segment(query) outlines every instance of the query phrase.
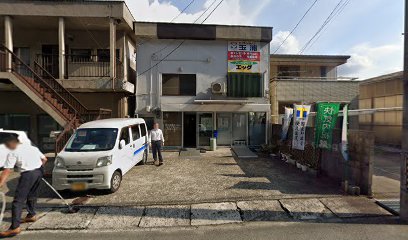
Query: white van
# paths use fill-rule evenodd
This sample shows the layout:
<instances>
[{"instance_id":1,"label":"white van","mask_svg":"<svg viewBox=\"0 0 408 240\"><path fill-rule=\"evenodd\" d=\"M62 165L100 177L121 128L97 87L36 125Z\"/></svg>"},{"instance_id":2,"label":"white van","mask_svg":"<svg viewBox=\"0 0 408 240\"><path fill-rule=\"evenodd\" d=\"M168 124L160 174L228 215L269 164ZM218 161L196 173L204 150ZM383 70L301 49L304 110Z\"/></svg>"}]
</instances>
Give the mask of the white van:
<instances>
[{"instance_id":1,"label":"white van","mask_svg":"<svg viewBox=\"0 0 408 240\"><path fill-rule=\"evenodd\" d=\"M122 180L122 176L128 172L134 166L139 163L145 164L148 156L148 135L146 125L144 119L132 118L125 118L123 119L113 119L99 120L86 123L80 126L71 137L62 151L56 157L53 171L52 182L54 187L58 190L66 190L81 191L89 189L107 189L113 192L118 190Z\"/></svg>"}]
</instances>

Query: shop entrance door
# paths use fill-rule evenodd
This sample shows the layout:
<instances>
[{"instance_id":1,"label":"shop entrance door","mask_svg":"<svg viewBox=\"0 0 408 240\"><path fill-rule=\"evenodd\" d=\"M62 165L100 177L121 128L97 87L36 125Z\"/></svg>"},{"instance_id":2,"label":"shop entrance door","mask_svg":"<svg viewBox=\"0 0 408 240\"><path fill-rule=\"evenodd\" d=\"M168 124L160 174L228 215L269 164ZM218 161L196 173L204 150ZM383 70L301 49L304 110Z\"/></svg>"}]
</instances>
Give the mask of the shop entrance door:
<instances>
[{"instance_id":1,"label":"shop entrance door","mask_svg":"<svg viewBox=\"0 0 408 240\"><path fill-rule=\"evenodd\" d=\"M183 126L184 134L183 132L184 141L183 146L189 148L194 148L197 146L196 141L196 134L197 118L196 113L184 113L184 122Z\"/></svg>"},{"instance_id":2,"label":"shop entrance door","mask_svg":"<svg viewBox=\"0 0 408 240\"><path fill-rule=\"evenodd\" d=\"M213 136L213 114L211 113L199 113L198 115L199 121L198 125L199 133L199 147L206 147L210 146L210 140Z\"/></svg>"}]
</instances>

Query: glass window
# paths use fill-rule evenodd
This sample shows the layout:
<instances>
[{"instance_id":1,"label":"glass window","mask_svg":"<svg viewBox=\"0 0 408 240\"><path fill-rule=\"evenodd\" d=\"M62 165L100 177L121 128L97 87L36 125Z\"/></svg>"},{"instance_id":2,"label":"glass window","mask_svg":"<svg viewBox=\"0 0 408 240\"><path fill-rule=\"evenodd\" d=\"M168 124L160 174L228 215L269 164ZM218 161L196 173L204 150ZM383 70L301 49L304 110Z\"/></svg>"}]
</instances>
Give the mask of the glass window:
<instances>
[{"instance_id":1,"label":"glass window","mask_svg":"<svg viewBox=\"0 0 408 240\"><path fill-rule=\"evenodd\" d=\"M115 145L116 140L117 136L117 129L99 128L92 128L88 129L78 129L70 139L65 150L65 151L74 152L97 151L104 151L112 149Z\"/></svg>"},{"instance_id":2,"label":"glass window","mask_svg":"<svg viewBox=\"0 0 408 240\"><path fill-rule=\"evenodd\" d=\"M195 96L196 94L196 75L194 74L163 74L162 77L162 95L165 96Z\"/></svg>"},{"instance_id":3,"label":"glass window","mask_svg":"<svg viewBox=\"0 0 408 240\"><path fill-rule=\"evenodd\" d=\"M144 124L140 124L141 136L145 137L147 133L146 130L146 124L142 123Z\"/></svg>"},{"instance_id":4,"label":"glass window","mask_svg":"<svg viewBox=\"0 0 408 240\"><path fill-rule=\"evenodd\" d=\"M97 49L97 56L98 62L110 62L110 49ZM119 49L116 49L116 58L119 59L120 59L120 53Z\"/></svg>"},{"instance_id":5,"label":"glass window","mask_svg":"<svg viewBox=\"0 0 408 240\"><path fill-rule=\"evenodd\" d=\"M245 145L247 144L246 140L247 132L247 122L246 113L233 113L232 116L232 135L233 145Z\"/></svg>"},{"instance_id":6,"label":"glass window","mask_svg":"<svg viewBox=\"0 0 408 240\"><path fill-rule=\"evenodd\" d=\"M130 141L129 128L127 127L123 128L122 128L120 136L120 140L119 138L120 141L123 140L125 141L126 145L130 143Z\"/></svg>"},{"instance_id":7,"label":"glass window","mask_svg":"<svg viewBox=\"0 0 408 240\"><path fill-rule=\"evenodd\" d=\"M321 66L320 69L320 74L322 78L326 78L327 76L327 67L325 66Z\"/></svg>"},{"instance_id":8,"label":"glass window","mask_svg":"<svg viewBox=\"0 0 408 240\"><path fill-rule=\"evenodd\" d=\"M165 140L167 146L181 146L182 142L182 113L180 112L164 112L163 115L163 132Z\"/></svg>"},{"instance_id":9,"label":"glass window","mask_svg":"<svg viewBox=\"0 0 408 240\"><path fill-rule=\"evenodd\" d=\"M295 65L293 66L278 66L278 78L281 79L289 79L296 78L300 77L300 66Z\"/></svg>"},{"instance_id":10,"label":"glass window","mask_svg":"<svg viewBox=\"0 0 408 240\"><path fill-rule=\"evenodd\" d=\"M231 145L232 131L232 114L230 113L217 113L217 130L218 134L217 139L217 144L220 145L224 145L229 146Z\"/></svg>"},{"instance_id":11,"label":"glass window","mask_svg":"<svg viewBox=\"0 0 408 240\"><path fill-rule=\"evenodd\" d=\"M139 125L133 125L131 128L132 135L132 139L135 140L136 140L140 138Z\"/></svg>"},{"instance_id":12,"label":"glass window","mask_svg":"<svg viewBox=\"0 0 408 240\"><path fill-rule=\"evenodd\" d=\"M92 53L91 49L72 49L71 52L71 61L74 62L91 62L92 60L91 51Z\"/></svg>"}]
</instances>

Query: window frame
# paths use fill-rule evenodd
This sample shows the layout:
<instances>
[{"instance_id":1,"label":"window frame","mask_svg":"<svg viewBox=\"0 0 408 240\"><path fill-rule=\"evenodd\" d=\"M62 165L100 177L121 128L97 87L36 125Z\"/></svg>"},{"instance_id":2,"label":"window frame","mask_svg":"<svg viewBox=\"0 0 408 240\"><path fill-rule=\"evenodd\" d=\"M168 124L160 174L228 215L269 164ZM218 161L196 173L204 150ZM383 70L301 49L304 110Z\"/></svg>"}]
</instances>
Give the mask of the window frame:
<instances>
[{"instance_id":1,"label":"window frame","mask_svg":"<svg viewBox=\"0 0 408 240\"><path fill-rule=\"evenodd\" d=\"M141 136L140 125L138 124L137 124L130 126L130 127L132 138L132 140L135 141L141 138ZM136 139L134 135L135 134L134 129L137 128L137 135L135 136L138 136Z\"/></svg>"},{"instance_id":2,"label":"window frame","mask_svg":"<svg viewBox=\"0 0 408 240\"><path fill-rule=\"evenodd\" d=\"M161 95L164 96L196 96L197 94L197 74L188 74L168 73L162 73L161 76ZM177 77L177 94L172 94L166 92L168 91L165 91L165 81L169 80L174 77ZM183 85L182 81L194 81L194 91L190 93L183 92L183 90L181 86L186 86L185 82ZM183 75L185 77L189 76L194 78L194 80L190 79L183 79ZM166 76L167 77L169 78L167 80ZM192 87L191 90L193 89ZM184 91L186 90L185 88Z\"/></svg>"},{"instance_id":3,"label":"window frame","mask_svg":"<svg viewBox=\"0 0 408 240\"><path fill-rule=\"evenodd\" d=\"M120 143L121 140L125 140L125 145L129 145L131 141L130 138L131 134L130 136L130 131L129 126L125 126L127 127L123 127L120 132L119 137L119 143ZM124 132L127 132L127 136L128 140L127 142L126 139L123 139L122 136ZM119 148L120 148L120 144L119 144Z\"/></svg>"},{"instance_id":4,"label":"window frame","mask_svg":"<svg viewBox=\"0 0 408 240\"><path fill-rule=\"evenodd\" d=\"M145 123L143 123L139 125L140 129L141 138L142 137L146 137L147 135L147 128Z\"/></svg>"}]
</instances>

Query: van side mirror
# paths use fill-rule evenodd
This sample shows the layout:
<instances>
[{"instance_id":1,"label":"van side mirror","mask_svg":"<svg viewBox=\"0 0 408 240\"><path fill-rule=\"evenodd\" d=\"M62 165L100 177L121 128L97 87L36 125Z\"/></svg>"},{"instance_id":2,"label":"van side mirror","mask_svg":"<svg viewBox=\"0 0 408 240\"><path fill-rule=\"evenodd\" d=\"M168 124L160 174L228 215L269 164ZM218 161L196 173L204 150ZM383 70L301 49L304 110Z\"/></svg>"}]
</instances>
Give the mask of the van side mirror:
<instances>
[{"instance_id":1,"label":"van side mirror","mask_svg":"<svg viewBox=\"0 0 408 240\"><path fill-rule=\"evenodd\" d=\"M123 140L120 140L119 144L119 148L122 149L126 146L126 144L125 140L121 139Z\"/></svg>"}]
</instances>

